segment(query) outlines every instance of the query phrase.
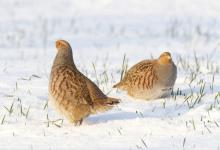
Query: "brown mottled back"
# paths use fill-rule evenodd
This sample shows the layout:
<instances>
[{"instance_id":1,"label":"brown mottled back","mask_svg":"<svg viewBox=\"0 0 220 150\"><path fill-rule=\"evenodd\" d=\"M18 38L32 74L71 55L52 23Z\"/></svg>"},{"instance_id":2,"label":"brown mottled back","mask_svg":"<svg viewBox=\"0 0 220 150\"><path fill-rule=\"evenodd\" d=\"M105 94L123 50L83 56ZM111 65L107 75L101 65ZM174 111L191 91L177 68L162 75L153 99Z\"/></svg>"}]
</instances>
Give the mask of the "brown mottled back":
<instances>
[{"instance_id":1,"label":"brown mottled back","mask_svg":"<svg viewBox=\"0 0 220 150\"><path fill-rule=\"evenodd\" d=\"M158 79L157 75L155 71L154 66L155 61L143 60L145 61L142 61L132 67L128 71L125 75L121 82L120 82L113 87L121 87L122 89L126 89L134 87L146 89L149 89L153 87L153 83L157 81Z\"/></svg>"}]
</instances>

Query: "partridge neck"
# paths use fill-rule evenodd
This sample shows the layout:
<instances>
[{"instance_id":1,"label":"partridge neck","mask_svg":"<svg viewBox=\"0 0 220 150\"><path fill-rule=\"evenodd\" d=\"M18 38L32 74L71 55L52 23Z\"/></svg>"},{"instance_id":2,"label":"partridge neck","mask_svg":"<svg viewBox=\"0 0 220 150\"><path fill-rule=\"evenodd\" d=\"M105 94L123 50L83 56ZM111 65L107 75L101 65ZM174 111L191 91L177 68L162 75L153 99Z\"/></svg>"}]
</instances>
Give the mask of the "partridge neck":
<instances>
[{"instance_id":1,"label":"partridge neck","mask_svg":"<svg viewBox=\"0 0 220 150\"><path fill-rule=\"evenodd\" d=\"M75 68L75 65L73 61L72 50L70 49L61 49L59 50L58 51L58 52L54 61L53 67L54 65L54 67L57 66L64 65L71 66Z\"/></svg>"}]
</instances>

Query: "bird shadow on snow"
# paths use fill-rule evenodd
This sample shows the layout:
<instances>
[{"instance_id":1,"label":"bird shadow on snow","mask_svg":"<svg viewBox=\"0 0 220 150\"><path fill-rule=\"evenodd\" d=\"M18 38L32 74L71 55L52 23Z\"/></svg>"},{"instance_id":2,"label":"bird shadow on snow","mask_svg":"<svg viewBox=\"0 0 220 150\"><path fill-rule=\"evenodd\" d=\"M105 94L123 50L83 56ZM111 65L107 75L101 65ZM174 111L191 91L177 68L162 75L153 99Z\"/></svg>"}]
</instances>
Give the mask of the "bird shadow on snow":
<instances>
[{"instance_id":1,"label":"bird shadow on snow","mask_svg":"<svg viewBox=\"0 0 220 150\"><path fill-rule=\"evenodd\" d=\"M97 115L90 116L90 117L85 120L86 124L95 124L109 122L121 120L129 120L133 119L138 118L138 115L134 113L130 112L129 112L117 111L119 112L109 113L104 113Z\"/></svg>"},{"instance_id":2,"label":"bird shadow on snow","mask_svg":"<svg viewBox=\"0 0 220 150\"><path fill-rule=\"evenodd\" d=\"M177 107L175 103L171 103L167 101L173 101L169 98L165 100L169 103L165 108L164 108L162 104L164 100L165 99L160 99L152 101L141 101L135 100L137 102L131 101L129 102L126 100L120 104L119 108L121 109L117 110L113 110L109 112L104 113L90 116L90 117L85 120L86 124L96 124L108 122L117 121L132 120L136 119L153 118L158 118L156 119L165 118L170 118L177 117L181 115L182 115L188 111L187 106L182 106L178 108Z\"/></svg>"},{"instance_id":3,"label":"bird shadow on snow","mask_svg":"<svg viewBox=\"0 0 220 150\"><path fill-rule=\"evenodd\" d=\"M177 95L176 101L172 96L169 96L165 98L148 101L139 100L133 99L132 98L125 95L123 95L122 101L120 105L118 110L113 110L109 112L95 115L88 117L85 122L89 124L94 124L108 122L124 120L130 120L140 118L158 118L156 119L173 118L180 117L187 113L196 109L201 106L205 103L207 103L207 101L201 101L201 103L195 105L191 108L190 108L185 100L183 95ZM187 88L183 89L182 90L183 94L189 95L191 92L191 90ZM199 92L200 87L196 87L192 90L195 94ZM212 94L211 90L205 89L205 93L208 94ZM218 91L219 87L214 87L215 90L212 92L214 93Z\"/></svg>"}]
</instances>

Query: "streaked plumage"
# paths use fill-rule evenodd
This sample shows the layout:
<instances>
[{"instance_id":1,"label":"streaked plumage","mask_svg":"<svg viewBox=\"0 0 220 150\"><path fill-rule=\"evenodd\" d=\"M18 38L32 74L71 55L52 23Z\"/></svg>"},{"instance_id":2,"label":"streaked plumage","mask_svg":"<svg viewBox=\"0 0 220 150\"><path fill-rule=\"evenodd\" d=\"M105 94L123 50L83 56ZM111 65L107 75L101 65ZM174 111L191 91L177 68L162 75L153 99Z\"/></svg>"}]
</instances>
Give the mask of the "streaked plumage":
<instances>
[{"instance_id":1,"label":"streaked plumage","mask_svg":"<svg viewBox=\"0 0 220 150\"><path fill-rule=\"evenodd\" d=\"M112 87L116 88L120 88L119 89L127 91L129 95L135 98L148 100L149 99L154 99L163 97L169 95L174 85L177 75L177 69L173 61L169 52L163 52L158 59L148 60L144 60L135 65L128 70L121 82L120 82Z\"/></svg>"},{"instance_id":2,"label":"streaked plumage","mask_svg":"<svg viewBox=\"0 0 220 150\"><path fill-rule=\"evenodd\" d=\"M118 99L110 98L105 95L94 83L80 72L76 67L73 61L72 50L68 42L62 40L56 41L56 47L58 50L56 57L53 64L50 77L49 90L49 98L54 104L59 111L71 122L76 124L81 124L83 119L84 118L91 114L108 110L114 106L114 105L119 103Z\"/></svg>"}]
</instances>

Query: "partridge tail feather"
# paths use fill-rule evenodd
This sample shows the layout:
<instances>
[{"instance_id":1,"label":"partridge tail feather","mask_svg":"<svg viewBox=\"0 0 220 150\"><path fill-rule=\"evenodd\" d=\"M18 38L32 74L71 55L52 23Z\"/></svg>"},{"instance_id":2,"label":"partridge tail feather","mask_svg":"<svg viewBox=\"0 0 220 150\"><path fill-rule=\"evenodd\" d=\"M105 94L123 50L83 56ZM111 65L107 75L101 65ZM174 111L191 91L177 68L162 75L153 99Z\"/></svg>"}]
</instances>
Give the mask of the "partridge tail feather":
<instances>
[{"instance_id":1,"label":"partridge tail feather","mask_svg":"<svg viewBox=\"0 0 220 150\"><path fill-rule=\"evenodd\" d=\"M93 103L92 113L94 114L100 112L104 112L109 110L113 107L119 103L119 99L111 98L109 97L105 99L96 99Z\"/></svg>"}]
</instances>

